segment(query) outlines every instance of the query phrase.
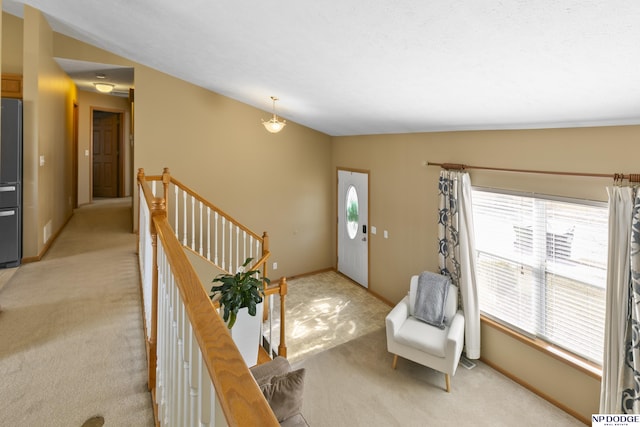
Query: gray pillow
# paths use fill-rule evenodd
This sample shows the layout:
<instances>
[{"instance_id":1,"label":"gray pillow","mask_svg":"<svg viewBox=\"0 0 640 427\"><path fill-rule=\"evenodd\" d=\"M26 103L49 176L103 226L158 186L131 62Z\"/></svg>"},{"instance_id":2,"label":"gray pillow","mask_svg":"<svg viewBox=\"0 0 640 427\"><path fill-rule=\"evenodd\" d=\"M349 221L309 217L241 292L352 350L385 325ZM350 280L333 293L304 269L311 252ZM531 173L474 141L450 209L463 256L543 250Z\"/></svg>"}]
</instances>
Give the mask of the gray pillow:
<instances>
[{"instance_id":1,"label":"gray pillow","mask_svg":"<svg viewBox=\"0 0 640 427\"><path fill-rule=\"evenodd\" d=\"M306 369L302 368L283 375L277 375L272 377L269 383L260 385L260 388L279 422L295 415L300 412L303 401L303 394L305 370Z\"/></svg>"},{"instance_id":2,"label":"gray pillow","mask_svg":"<svg viewBox=\"0 0 640 427\"><path fill-rule=\"evenodd\" d=\"M254 366L249 369L256 380L259 386L270 382L271 378L278 375L284 375L290 371L290 365L287 359L281 356L277 356L276 358L266 363Z\"/></svg>"}]
</instances>

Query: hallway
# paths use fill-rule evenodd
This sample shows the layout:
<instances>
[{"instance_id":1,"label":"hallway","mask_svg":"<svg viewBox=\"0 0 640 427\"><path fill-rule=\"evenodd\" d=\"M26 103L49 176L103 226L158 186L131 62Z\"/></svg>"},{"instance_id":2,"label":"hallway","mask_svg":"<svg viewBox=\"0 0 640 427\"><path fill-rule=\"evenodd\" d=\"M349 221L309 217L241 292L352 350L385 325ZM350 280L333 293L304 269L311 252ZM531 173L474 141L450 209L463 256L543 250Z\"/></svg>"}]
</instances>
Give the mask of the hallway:
<instances>
[{"instance_id":1,"label":"hallway","mask_svg":"<svg viewBox=\"0 0 640 427\"><path fill-rule=\"evenodd\" d=\"M0 410L2 416L1 425L81 427L88 418L99 415L105 419L105 426L153 426L153 413L150 394L146 384L146 361L142 322L138 265L135 252L137 236L131 232L131 199L102 199L78 209L42 261L23 265L0 287Z\"/></svg>"}]
</instances>

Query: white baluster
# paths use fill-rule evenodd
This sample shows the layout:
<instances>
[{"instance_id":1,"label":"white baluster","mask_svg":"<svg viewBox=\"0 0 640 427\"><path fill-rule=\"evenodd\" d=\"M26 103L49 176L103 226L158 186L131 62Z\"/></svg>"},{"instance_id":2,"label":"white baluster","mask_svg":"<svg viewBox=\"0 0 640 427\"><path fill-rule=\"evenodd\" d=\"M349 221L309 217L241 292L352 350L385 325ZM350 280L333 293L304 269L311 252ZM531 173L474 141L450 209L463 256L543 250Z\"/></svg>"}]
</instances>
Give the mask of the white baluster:
<instances>
[{"instance_id":1,"label":"white baluster","mask_svg":"<svg viewBox=\"0 0 640 427\"><path fill-rule=\"evenodd\" d=\"M180 351L182 346L178 321L182 309L182 305L180 299L179 291L176 284L173 290L174 296L174 312L172 328L174 335L173 352L171 368L171 375L173 379L172 384L172 410L171 415L172 425L179 425L179 411L178 413L179 403L180 373Z\"/></svg>"},{"instance_id":2,"label":"white baluster","mask_svg":"<svg viewBox=\"0 0 640 427\"><path fill-rule=\"evenodd\" d=\"M173 296L175 292L175 281L173 277L170 289L169 300L169 319L167 326L169 330L169 344L167 361L166 366L167 394L167 407L165 424L172 422L173 410L173 402L175 401L174 388L175 378L173 368L175 356L176 340L176 334L174 325L175 303Z\"/></svg>"},{"instance_id":3,"label":"white baluster","mask_svg":"<svg viewBox=\"0 0 640 427\"><path fill-rule=\"evenodd\" d=\"M225 264L225 256L226 252L225 247L225 229L226 219L223 215L222 220L222 225L221 223L222 229L221 241L222 255L222 262L221 266L223 270L227 270L228 271Z\"/></svg>"},{"instance_id":4,"label":"white baluster","mask_svg":"<svg viewBox=\"0 0 640 427\"><path fill-rule=\"evenodd\" d=\"M211 397L211 383L209 374L204 362L201 352L199 352L198 371L198 386L200 391L200 395L198 401L198 416L199 426L207 426L211 425L212 416Z\"/></svg>"},{"instance_id":5,"label":"white baluster","mask_svg":"<svg viewBox=\"0 0 640 427\"><path fill-rule=\"evenodd\" d=\"M258 240L256 240L256 256L260 256L260 241Z\"/></svg>"},{"instance_id":6,"label":"white baluster","mask_svg":"<svg viewBox=\"0 0 640 427\"><path fill-rule=\"evenodd\" d=\"M246 231L243 230L242 235L243 235L242 239L243 245L243 255L242 259L245 260L247 259L247 235Z\"/></svg>"},{"instance_id":7,"label":"white baluster","mask_svg":"<svg viewBox=\"0 0 640 427\"><path fill-rule=\"evenodd\" d=\"M207 259L211 261L211 211L210 207L207 207L207 233L206 231L207 239Z\"/></svg>"},{"instance_id":8,"label":"white baluster","mask_svg":"<svg viewBox=\"0 0 640 427\"><path fill-rule=\"evenodd\" d=\"M158 327L157 331L158 335L157 347L156 390L156 399L158 406L158 420L163 421L166 408L165 366L167 341L166 332L166 320L167 316L166 299L166 293L167 281L166 260L163 247L160 240L158 245L163 263L163 269L165 270L164 279L161 286L159 282L158 299Z\"/></svg>"},{"instance_id":9,"label":"white baluster","mask_svg":"<svg viewBox=\"0 0 640 427\"><path fill-rule=\"evenodd\" d=\"M195 251L195 197L191 196L190 195L191 201L191 249Z\"/></svg>"},{"instance_id":10,"label":"white baluster","mask_svg":"<svg viewBox=\"0 0 640 427\"><path fill-rule=\"evenodd\" d=\"M212 391L211 398L212 402L213 412L212 416L213 420L213 426L227 426L226 419L224 418L224 414L219 401L216 396L215 390L211 384Z\"/></svg>"},{"instance_id":11,"label":"white baluster","mask_svg":"<svg viewBox=\"0 0 640 427\"><path fill-rule=\"evenodd\" d=\"M182 192L183 196L183 245L187 247L187 217L188 219L187 212L187 194L186 192Z\"/></svg>"},{"instance_id":12,"label":"white baluster","mask_svg":"<svg viewBox=\"0 0 640 427\"><path fill-rule=\"evenodd\" d=\"M237 270L237 266L235 269L233 266L233 224L230 220L229 223L229 263L228 261L229 266L229 270L227 270L234 274ZM237 264L237 260L236 258L236 262Z\"/></svg>"},{"instance_id":13,"label":"white baluster","mask_svg":"<svg viewBox=\"0 0 640 427\"><path fill-rule=\"evenodd\" d=\"M190 392L189 395L189 409L187 412L188 416L185 421L185 425L191 426L197 424L197 402L199 397L198 378L198 361L201 359L197 340L194 334L191 326L189 329L189 351L188 358L189 366L188 377L189 379L188 384Z\"/></svg>"},{"instance_id":14,"label":"white baluster","mask_svg":"<svg viewBox=\"0 0 640 427\"><path fill-rule=\"evenodd\" d=\"M199 239L199 253L202 257L203 253L203 204L200 200L199 207L199 232L200 230Z\"/></svg>"},{"instance_id":15,"label":"white baluster","mask_svg":"<svg viewBox=\"0 0 640 427\"><path fill-rule=\"evenodd\" d=\"M240 231L239 227L236 226L235 228L236 232L236 265L237 263L236 271L244 261L245 260L240 260L239 255L239 245L240 247L239 240L239 231Z\"/></svg>"},{"instance_id":16,"label":"white baluster","mask_svg":"<svg viewBox=\"0 0 640 427\"><path fill-rule=\"evenodd\" d=\"M187 398L188 388L186 385L188 380L187 374L188 367L186 360L187 345L186 334L188 320L184 304L181 301L180 308L180 320L178 329L180 336L179 355L177 367L179 376L178 387L178 406L177 417L179 424L176 425L188 425L184 423L186 410L188 402Z\"/></svg>"},{"instance_id":17,"label":"white baluster","mask_svg":"<svg viewBox=\"0 0 640 427\"><path fill-rule=\"evenodd\" d=\"M268 318L269 334L269 357L272 358L273 356L273 349L272 351L273 343L273 314L274 300L274 296L272 293L269 297L269 314Z\"/></svg>"},{"instance_id":18,"label":"white baluster","mask_svg":"<svg viewBox=\"0 0 640 427\"><path fill-rule=\"evenodd\" d=\"M217 210L214 214L214 229L215 227L214 234L214 242L215 246L214 253L214 263L217 267L219 265L218 262L218 213Z\"/></svg>"},{"instance_id":19,"label":"white baluster","mask_svg":"<svg viewBox=\"0 0 640 427\"><path fill-rule=\"evenodd\" d=\"M163 334L164 330L163 326L164 312L163 307L164 301L164 297L165 263L164 252L162 242L159 240L158 245L159 269L161 272L158 277L158 307L156 353L157 353L156 364L156 378L155 401L158 413L158 419L162 421L163 405L162 401L164 381L162 367L163 358L161 355L164 345L164 338Z\"/></svg>"},{"instance_id":20,"label":"white baluster","mask_svg":"<svg viewBox=\"0 0 640 427\"><path fill-rule=\"evenodd\" d=\"M179 208L178 210L179 204L179 197L178 192L179 188L176 186L174 186L174 201L175 199L173 212L174 218L174 232L179 242Z\"/></svg>"}]
</instances>

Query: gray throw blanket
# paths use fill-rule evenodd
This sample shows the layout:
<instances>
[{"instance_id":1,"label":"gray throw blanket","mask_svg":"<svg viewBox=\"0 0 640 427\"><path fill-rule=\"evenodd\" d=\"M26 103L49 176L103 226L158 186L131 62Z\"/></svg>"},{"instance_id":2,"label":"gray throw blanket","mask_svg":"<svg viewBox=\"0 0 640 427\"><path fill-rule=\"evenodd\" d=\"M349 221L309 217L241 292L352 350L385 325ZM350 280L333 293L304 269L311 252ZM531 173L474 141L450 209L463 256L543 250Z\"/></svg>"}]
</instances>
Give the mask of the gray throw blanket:
<instances>
[{"instance_id":1,"label":"gray throw blanket","mask_svg":"<svg viewBox=\"0 0 640 427\"><path fill-rule=\"evenodd\" d=\"M449 277L431 272L424 272L419 275L416 293L416 297L414 309L414 317L441 329L444 329L446 320L445 317L445 304L449 288L450 281Z\"/></svg>"}]
</instances>

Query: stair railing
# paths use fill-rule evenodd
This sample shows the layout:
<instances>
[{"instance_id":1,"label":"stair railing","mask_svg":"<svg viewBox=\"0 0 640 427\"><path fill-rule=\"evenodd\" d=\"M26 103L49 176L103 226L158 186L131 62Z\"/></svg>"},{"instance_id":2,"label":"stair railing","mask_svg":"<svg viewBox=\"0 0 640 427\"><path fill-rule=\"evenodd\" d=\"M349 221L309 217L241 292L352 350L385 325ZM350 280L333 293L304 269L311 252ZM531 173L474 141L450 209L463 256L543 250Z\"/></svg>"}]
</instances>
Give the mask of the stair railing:
<instances>
[{"instance_id":1,"label":"stair railing","mask_svg":"<svg viewBox=\"0 0 640 427\"><path fill-rule=\"evenodd\" d=\"M184 233L186 228L180 218L172 223L183 226L181 234L170 226L167 205L170 183L182 188L181 184L171 178L166 169L162 176L146 177L141 169L138 174L139 192L139 254L143 301L145 330L149 365L149 387L152 392L157 424L163 426L202 426L235 425L277 426L278 422L244 362L223 321L215 309L205 289L184 252L185 234L189 249L201 255L209 251L204 248L215 248L215 244L199 247L207 233L202 221L191 227L191 233ZM256 239L255 234L236 224L228 229L230 235L240 236L240 228L248 237L236 237L234 244L221 244L219 253L228 267L234 267L241 255L263 252L256 265L265 271L268 254L263 240ZM196 218L195 200L186 210L183 196L183 212L174 214L183 218ZM266 291L270 294L277 292L286 294L286 281L282 280L281 284ZM221 241L226 237L216 236L213 241ZM230 217L224 214L225 224ZM246 247L242 241L251 242ZM213 206L203 202L209 209ZM284 298L281 309L284 313Z\"/></svg>"},{"instance_id":2,"label":"stair railing","mask_svg":"<svg viewBox=\"0 0 640 427\"><path fill-rule=\"evenodd\" d=\"M166 198L169 221L172 226L177 238L183 246L214 264L226 272L233 273L250 257L256 259L268 254L268 236L266 232L261 236L248 229L222 210L199 195L193 190L171 176ZM267 264L263 263L263 276L268 277ZM163 177L169 173L166 168Z\"/></svg>"}]
</instances>

